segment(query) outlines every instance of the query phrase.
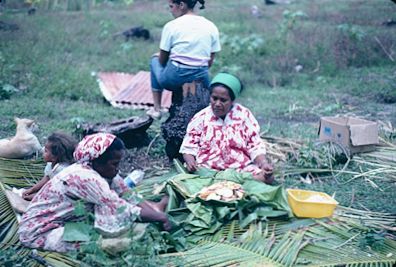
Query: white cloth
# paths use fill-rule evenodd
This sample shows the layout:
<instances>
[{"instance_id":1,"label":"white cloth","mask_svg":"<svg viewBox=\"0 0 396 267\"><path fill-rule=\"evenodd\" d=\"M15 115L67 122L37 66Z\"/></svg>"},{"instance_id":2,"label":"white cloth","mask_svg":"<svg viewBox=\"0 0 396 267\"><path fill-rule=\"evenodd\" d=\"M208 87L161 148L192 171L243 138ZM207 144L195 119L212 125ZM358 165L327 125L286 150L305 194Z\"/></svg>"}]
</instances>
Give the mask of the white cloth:
<instances>
[{"instance_id":1,"label":"white cloth","mask_svg":"<svg viewBox=\"0 0 396 267\"><path fill-rule=\"evenodd\" d=\"M219 32L216 26L212 22L201 16L186 14L169 22L164 26L161 37L160 49L165 51L170 52L170 60L172 60L186 65L195 66L208 66L208 61L209 63L211 53L215 53L221 50L219 38Z\"/></svg>"},{"instance_id":2,"label":"white cloth","mask_svg":"<svg viewBox=\"0 0 396 267\"><path fill-rule=\"evenodd\" d=\"M51 179L57 174L65 168L71 164L67 163L58 163L53 166L52 167L52 162L48 162L45 167L44 172L44 176L48 176Z\"/></svg>"}]
</instances>

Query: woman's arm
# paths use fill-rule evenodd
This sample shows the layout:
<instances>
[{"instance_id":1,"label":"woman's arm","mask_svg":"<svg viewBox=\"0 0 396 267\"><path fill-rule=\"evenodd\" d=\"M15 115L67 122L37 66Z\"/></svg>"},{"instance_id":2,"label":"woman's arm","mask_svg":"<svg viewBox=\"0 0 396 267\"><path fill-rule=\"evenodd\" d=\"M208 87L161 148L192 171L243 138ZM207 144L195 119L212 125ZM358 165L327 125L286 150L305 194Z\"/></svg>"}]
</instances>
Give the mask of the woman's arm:
<instances>
[{"instance_id":1,"label":"woman's arm","mask_svg":"<svg viewBox=\"0 0 396 267\"><path fill-rule=\"evenodd\" d=\"M167 63L169 59L170 52L164 51L165 50L160 50L159 55L159 61L162 66L166 66Z\"/></svg>"},{"instance_id":2,"label":"woman's arm","mask_svg":"<svg viewBox=\"0 0 396 267\"><path fill-rule=\"evenodd\" d=\"M244 127L243 131L246 144L246 152L250 155L250 159L253 161L258 157L263 154L264 158L261 157L257 160L261 161L261 159L265 159L266 151L265 145L263 141L260 136L260 127L257 121L251 112L247 109L246 108L243 115L244 121Z\"/></svg>"},{"instance_id":3,"label":"woman's arm","mask_svg":"<svg viewBox=\"0 0 396 267\"><path fill-rule=\"evenodd\" d=\"M189 123L187 127L186 134L183 139L183 141L179 151L182 155L187 164L187 168L191 171L197 167L196 161L196 157L198 154L200 147L200 141L202 137L206 112L206 108L195 114Z\"/></svg>"},{"instance_id":4,"label":"woman's arm","mask_svg":"<svg viewBox=\"0 0 396 267\"><path fill-rule=\"evenodd\" d=\"M31 201L34 196L34 194L40 190L50 179L49 176L46 175L36 184L32 187L23 192L23 193L22 197L26 200Z\"/></svg>"},{"instance_id":5,"label":"woman's arm","mask_svg":"<svg viewBox=\"0 0 396 267\"><path fill-rule=\"evenodd\" d=\"M256 165L266 173L268 173L272 174L273 170L273 166L269 163L268 162L265 155L261 154L262 155L258 155L254 160L254 164Z\"/></svg>"},{"instance_id":6,"label":"woman's arm","mask_svg":"<svg viewBox=\"0 0 396 267\"><path fill-rule=\"evenodd\" d=\"M186 164L187 170L190 172L195 172L197 169L198 168L196 160L194 155L189 154L183 154L183 158Z\"/></svg>"},{"instance_id":7,"label":"woman's arm","mask_svg":"<svg viewBox=\"0 0 396 267\"><path fill-rule=\"evenodd\" d=\"M140 215L140 217L143 222L161 222L163 226L164 230L168 231L171 230L171 224L168 218L164 212L159 211L155 210L152 206L145 201L142 202L137 205L141 208Z\"/></svg>"},{"instance_id":8,"label":"woman's arm","mask_svg":"<svg viewBox=\"0 0 396 267\"><path fill-rule=\"evenodd\" d=\"M212 65L214 61L215 57L215 53L211 53L210 58L210 60L208 62L208 67L210 68Z\"/></svg>"},{"instance_id":9,"label":"woman's arm","mask_svg":"<svg viewBox=\"0 0 396 267\"><path fill-rule=\"evenodd\" d=\"M263 154L259 155L254 159L254 164L259 167L262 171L262 174L260 175L260 179L258 179L268 184L272 184L272 183L274 180L273 171L273 167L267 160L265 155Z\"/></svg>"}]
</instances>

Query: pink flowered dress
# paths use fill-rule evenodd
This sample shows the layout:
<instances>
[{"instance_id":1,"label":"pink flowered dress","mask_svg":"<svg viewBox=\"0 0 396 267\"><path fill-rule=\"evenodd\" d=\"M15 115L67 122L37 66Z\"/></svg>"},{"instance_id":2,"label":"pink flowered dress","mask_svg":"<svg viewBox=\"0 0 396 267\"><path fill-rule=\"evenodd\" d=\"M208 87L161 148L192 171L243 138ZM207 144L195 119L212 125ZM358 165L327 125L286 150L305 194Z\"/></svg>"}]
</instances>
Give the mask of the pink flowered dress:
<instances>
[{"instance_id":1,"label":"pink flowered dress","mask_svg":"<svg viewBox=\"0 0 396 267\"><path fill-rule=\"evenodd\" d=\"M73 211L76 200L80 200L84 201L87 213L93 211L95 218L94 227L102 233L111 236L115 236L130 228L132 223L140 213L140 208L133 203L129 203L119 197L119 194L123 193L127 189L121 177L114 178L112 184L113 191L107 181L88 165L76 163L68 167L61 172L49 181L33 199L28 208L27 212L23 214L22 220L19 228L20 240L22 244L28 247L61 252L64 252L76 249L79 245L78 243L66 242L62 240L65 222L69 222L78 220Z\"/></svg>"},{"instance_id":2,"label":"pink flowered dress","mask_svg":"<svg viewBox=\"0 0 396 267\"><path fill-rule=\"evenodd\" d=\"M253 161L258 155L266 153L265 147L263 141L260 137L260 127L250 110L239 104L234 104L232 108L227 114L224 120L215 116L210 106L200 111L193 117L188 126L186 135L181 146L180 153L190 154L196 157L198 166L218 170L224 170L230 168L254 174L260 173L261 169L254 165Z\"/></svg>"}]
</instances>

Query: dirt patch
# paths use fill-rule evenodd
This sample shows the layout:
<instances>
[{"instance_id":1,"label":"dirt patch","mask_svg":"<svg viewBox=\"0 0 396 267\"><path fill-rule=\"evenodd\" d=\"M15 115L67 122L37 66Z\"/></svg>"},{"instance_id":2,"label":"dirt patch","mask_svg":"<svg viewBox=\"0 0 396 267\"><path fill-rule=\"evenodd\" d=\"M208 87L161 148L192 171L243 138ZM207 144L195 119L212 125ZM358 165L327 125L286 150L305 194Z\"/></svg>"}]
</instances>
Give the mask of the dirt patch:
<instances>
[{"instance_id":1,"label":"dirt patch","mask_svg":"<svg viewBox=\"0 0 396 267\"><path fill-rule=\"evenodd\" d=\"M394 126L396 123L395 108L393 103L387 103L390 99L386 101L382 98L378 98L379 93L371 94L364 96L353 96L349 94L345 94L341 95L339 100L342 106L346 107L348 110L358 116L364 117L367 119L375 121L381 120L382 121L390 121ZM382 103L379 107L375 108L378 104L375 103ZM394 101L396 101L396 93L395 97Z\"/></svg>"},{"instance_id":2,"label":"dirt patch","mask_svg":"<svg viewBox=\"0 0 396 267\"><path fill-rule=\"evenodd\" d=\"M145 171L146 177L153 174L169 170L171 166L170 162L163 152L162 155L158 153L153 154L149 151L147 147L137 148L127 149L120 165L120 171L122 175L126 175L134 170L139 169Z\"/></svg>"}]
</instances>

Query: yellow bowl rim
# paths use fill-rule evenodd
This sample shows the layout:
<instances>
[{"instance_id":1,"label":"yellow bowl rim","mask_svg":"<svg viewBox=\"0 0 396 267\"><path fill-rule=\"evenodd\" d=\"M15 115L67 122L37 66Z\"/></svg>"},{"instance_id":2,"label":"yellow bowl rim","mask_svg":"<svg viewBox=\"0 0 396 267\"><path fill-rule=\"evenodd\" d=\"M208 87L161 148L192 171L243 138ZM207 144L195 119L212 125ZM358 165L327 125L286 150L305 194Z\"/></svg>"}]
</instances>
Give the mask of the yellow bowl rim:
<instances>
[{"instance_id":1,"label":"yellow bowl rim","mask_svg":"<svg viewBox=\"0 0 396 267\"><path fill-rule=\"evenodd\" d=\"M292 189L290 188L286 190L288 194L293 200L298 202L300 203L304 203L323 204L328 204L337 205L340 203L337 201L329 195L327 193L323 192L309 190L297 189ZM323 195L327 198L329 198L329 202L317 202L307 201L296 198L296 196L292 193L296 191L301 191L311 193L320 194L318 195Z\"/></svg>"}]
</instances>

